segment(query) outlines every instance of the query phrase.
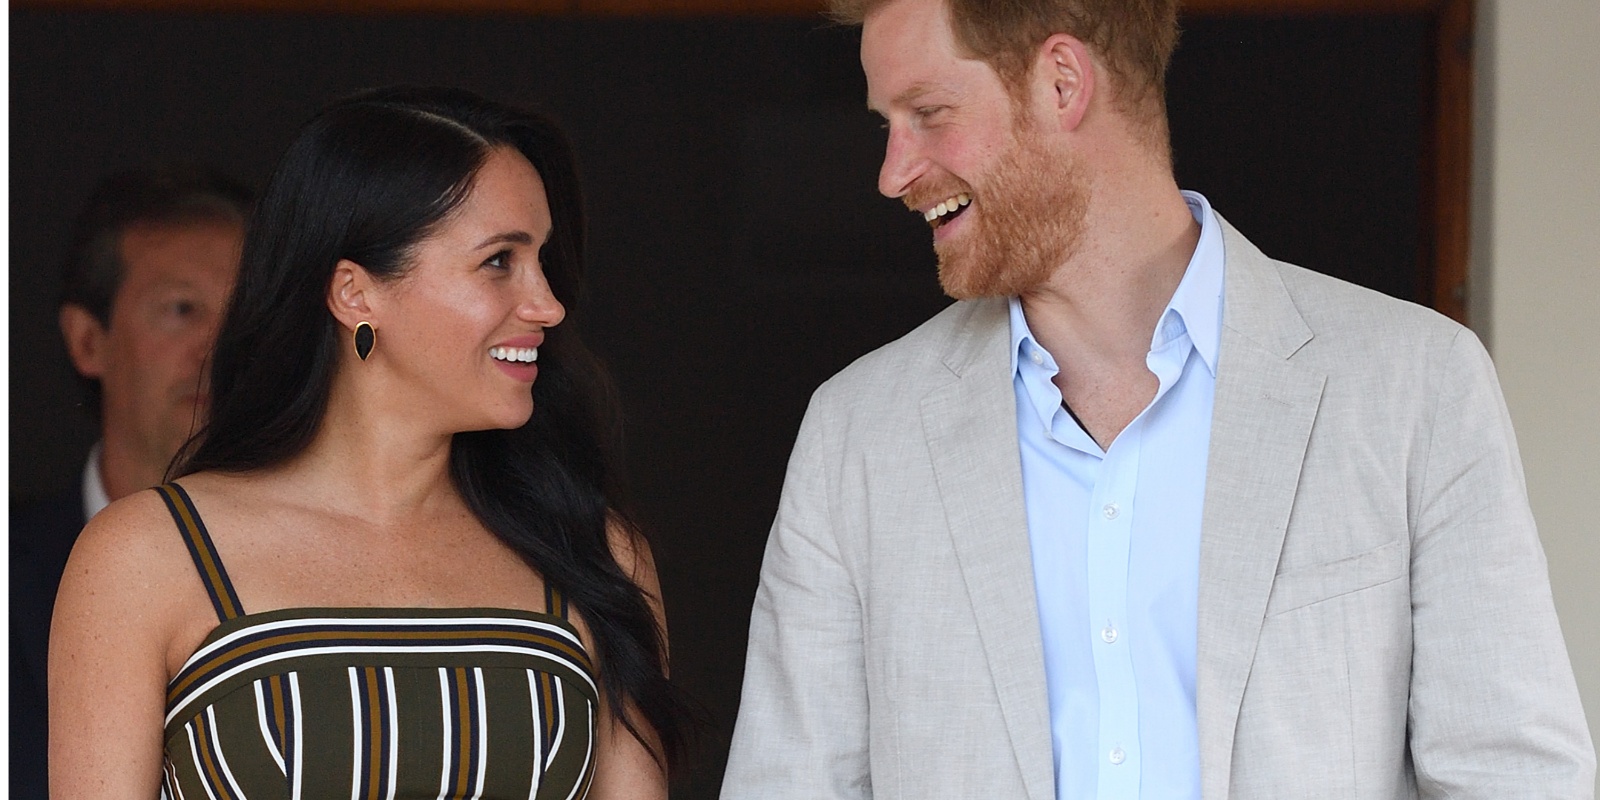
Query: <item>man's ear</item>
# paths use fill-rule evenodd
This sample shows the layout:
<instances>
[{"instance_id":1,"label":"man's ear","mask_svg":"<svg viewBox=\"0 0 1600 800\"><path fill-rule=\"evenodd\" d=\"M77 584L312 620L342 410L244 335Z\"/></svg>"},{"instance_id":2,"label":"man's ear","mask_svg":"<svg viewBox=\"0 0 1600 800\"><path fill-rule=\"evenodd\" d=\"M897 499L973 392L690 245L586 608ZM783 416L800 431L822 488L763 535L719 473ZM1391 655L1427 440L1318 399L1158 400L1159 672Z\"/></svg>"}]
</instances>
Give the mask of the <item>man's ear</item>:
<instances>
[{"instance_id":1,"label":"man's ear","mask_svg":"<svg viewBox=\"0 0 1600 800\"><path fill-rule=\"evenodd\" d=\"M1054 34L1041 45L1038 67L1049 84L1053 115L1063 131L1076 130L1088 112L1091 101L1098 88L1099 67L1088 47L1081 40L1066 34Z\"/></svg>"},{"instance_id":2,"label":"man's ear","mask_svg":"<svg viewBox=\"0 0 1600 800\"><path fill-rule=\"evenodd\" d=\"M334 317L348 330L353 330L359 322L365 321L375 324L369 295L375 285L375 279L360 265L348 259L341 259L336 265L327 291L327 305Z\"/></svg>"},{"instance_id":3,"label":"man's ear","mask_svg":"<svg viewBox=\"0 0 1600 800\"><path fill-rule=\"evenodd\" d=\"M85 307L71 302L61 306L58 315L58 320L69 355L77 372L85 378L100 379L106 372L109 346L107 328L96 316Z\"/></svg>"}]
</instances>

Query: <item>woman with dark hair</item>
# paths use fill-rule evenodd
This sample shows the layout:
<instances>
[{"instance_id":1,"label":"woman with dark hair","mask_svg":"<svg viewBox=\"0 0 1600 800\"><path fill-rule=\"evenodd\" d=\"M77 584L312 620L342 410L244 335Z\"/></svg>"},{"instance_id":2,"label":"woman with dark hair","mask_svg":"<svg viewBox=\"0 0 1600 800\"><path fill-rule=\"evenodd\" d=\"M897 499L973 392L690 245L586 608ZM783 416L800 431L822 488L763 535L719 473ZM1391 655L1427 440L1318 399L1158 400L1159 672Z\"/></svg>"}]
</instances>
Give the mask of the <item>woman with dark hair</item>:
<instances>
[{"instance_id":1,"label":"woman with dark hair","mask_svg":"<svg viewBox=\"0 0 1600 800\"><path fill-rule=\"evenodd\" d=\"M642 798L666 796L666 769L681 743L680 700L665 675L665 629L649 547L616 508L605 383L565 318L578 301L583 249L581 207L569 147L551 123L462 91L400 88L362 93L331 105L300 131L270 180L246 239L240 277L213 356L210 424L191 444L175 481L116 503L90 522L71 557L56 609L50 661L52 795L57 798L241 797Z\"/></svg>"}]
</instances>

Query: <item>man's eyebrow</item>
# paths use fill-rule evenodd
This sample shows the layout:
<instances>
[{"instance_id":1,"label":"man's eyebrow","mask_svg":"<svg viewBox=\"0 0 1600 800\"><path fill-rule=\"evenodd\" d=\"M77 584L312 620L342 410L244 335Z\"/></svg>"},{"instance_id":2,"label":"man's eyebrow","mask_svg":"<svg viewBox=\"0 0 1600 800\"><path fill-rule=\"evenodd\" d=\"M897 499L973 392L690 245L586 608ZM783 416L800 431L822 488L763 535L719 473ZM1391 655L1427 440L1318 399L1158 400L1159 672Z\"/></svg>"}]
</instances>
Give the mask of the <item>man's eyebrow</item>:
<instances>
[{"instance_id":1,"label":"man's eyebrow","mask_svg":"<svg viewBox=\"0 0 1600 800\"><path fill-rule=\"evenodd\" d=\"M911 85L892 98L889 103L890 107L910 104L922 96L934 91L938 88L933 84L923 81L919 81ZM869 100L868 109L882 116L884 112L880 109L873 106Z\"/></svg>"},{"instance_id":2,"label":"man's eyebrow","mask_svg":"<svg viewBox=\"0 0 1600 800\"><path fill-rule=\"evenodd\" d=\"M494 244L511 243L529 245L533 244L533 238L529 233L522 231L510 231L493 235L476 245L474 249L481 249Z\"/></svg>"}]
</instances>

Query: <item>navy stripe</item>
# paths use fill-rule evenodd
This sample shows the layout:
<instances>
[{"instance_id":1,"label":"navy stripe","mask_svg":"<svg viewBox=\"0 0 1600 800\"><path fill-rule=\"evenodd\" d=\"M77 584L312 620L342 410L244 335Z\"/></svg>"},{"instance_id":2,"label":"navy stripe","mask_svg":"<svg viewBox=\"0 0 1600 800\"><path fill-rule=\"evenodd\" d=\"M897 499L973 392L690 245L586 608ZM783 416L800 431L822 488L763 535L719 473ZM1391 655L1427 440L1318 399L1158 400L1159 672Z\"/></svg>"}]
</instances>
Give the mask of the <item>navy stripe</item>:
<instances>
[{"instance_id":1,"label":"navy stripe","mask_svg":"<svg viewBox=\"0 0 1600 800\"><path fill-rule=\"evenodd\" d=\"M157 489L181 533L219 619L225 621L243 615L243 608L206 528L191 499L178 483L161 484Z\"/></svg>"}]
</instances>

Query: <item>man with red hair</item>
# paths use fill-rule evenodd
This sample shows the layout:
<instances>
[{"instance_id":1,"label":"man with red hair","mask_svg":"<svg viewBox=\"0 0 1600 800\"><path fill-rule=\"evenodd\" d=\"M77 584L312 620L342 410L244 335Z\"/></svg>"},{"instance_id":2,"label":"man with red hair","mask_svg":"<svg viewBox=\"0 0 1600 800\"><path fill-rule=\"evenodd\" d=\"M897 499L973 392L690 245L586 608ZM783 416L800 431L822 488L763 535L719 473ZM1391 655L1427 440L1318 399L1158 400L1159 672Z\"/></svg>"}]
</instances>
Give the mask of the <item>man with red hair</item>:
<instances>
[{"instance_id":1,"label":"man with red hair","mask_svg":"<svg viewBox=\"0 0 1600 800\"><path fill-rule=\"evenodd\" d=\"M795 446L756 597L741 708L723 798L1237 798L1592 797L1595 760L1553 605L1507 414L1487 355L1471 332L1433 312L1268 258L1173 176L1164 109L1163 75L1177 37L1175 0L838 0L835 15L860 24L869 105L887 120L888 142L878 186L930 223L944 291L960 301L900 340L864 357L817 390Z\"/></svg>"}]
</instances>

